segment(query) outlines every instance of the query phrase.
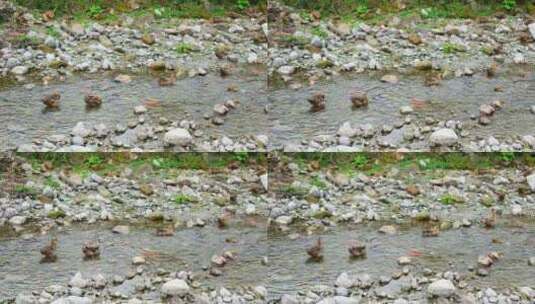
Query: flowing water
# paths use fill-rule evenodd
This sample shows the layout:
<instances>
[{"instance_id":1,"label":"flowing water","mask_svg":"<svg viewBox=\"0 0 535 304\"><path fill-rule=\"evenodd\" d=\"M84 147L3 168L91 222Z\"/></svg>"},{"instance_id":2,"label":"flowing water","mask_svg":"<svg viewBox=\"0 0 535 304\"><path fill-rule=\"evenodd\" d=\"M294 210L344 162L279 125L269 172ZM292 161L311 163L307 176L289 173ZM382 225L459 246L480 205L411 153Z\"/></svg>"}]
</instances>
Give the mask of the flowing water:
<instances>
[{"instance_id":1,"label":"flowing water","mask_svg":"<svg viewBox=\"0 0 535 304\"><path fill-rule=\"evenodd\" d=\"M173 237L155 237L153 229L131 227L129 235L112 234L111 227L73 227L61 232L55 233L59 241L57 253L58 261L54 263L39 263L41 256L39 251L49 240L51 236L37 236L26 239L18 238L6 238L0 241L0 299L14 296L22 291L39 290L53 284L65 285L76 272L81 271L85 278L101 272L109 277L115 274L124 275L138 267L131 264L132 257L142 255L144 249L159 252L159 257L149 260L147 267L152 269L161 268L170 271L192 270L207 275L200 279L203 284L207 282L214 287L220 286L231 287L256 285L266 285L266 275L267 267L260 263L266 251L266 239L265 228L247 228L239 227L220 230L212 227L178 230ZM237 254L237 260L228 263L223 269L223 276L215 278L209 276L201 268L210 264L211 257L216 254L220 255L229 249ZM101 256L99 260L84 261L81 248L85 241L96 239L101 241ZM228 238L237 242L225 242Z\"/></svg>"},{"instance_id":2,"label":"flowing water","mask_svg":"<svg viewBox=\"0 0 535 304\"><path fill-rule=\"evenodd\" d=\"M38 84L30 90L21 85L9 85L0 90L0 138L7 139L1 143L2 149L15 147L24 143L30 143L32 139L41 138L55 134L69 134L77 122L81 121L106 124L110 129L119 123L126 125L128 121L134 119L133 108L150 98L160 100L160 106L150 109L149 114L157 117L164 116L172 121L187 118L194 118L207 135L222 134L229 136L238 136L268 133L268 123L264 108L266 101L266 82L262 67L248 67L247 70L225 78L209 74L203 77L197 77L178 80L174 86L160 87L155 78L148 75L134 75L131 84L114 83L112 75L70 77L65 83L56 83L45 86ZM215 104L224 102L229 99L238 99L241 105L226 116L224 125L215 127L208 121L202 118L205 113L211 113ZM42 96L58 90L62 95L60 109L56 111L46 111L41 101ZM88 111L85 107L83 95L89 92L95 92L103 98L103 103L100 108ZM228 86L237 86L238 92L227 92Z\"/></svg>"},{"instance_id":3,"label":"flowing water","mask_svg":"<svg viewBox=\"0 0 535 304\"><path fill-rule=\"evenodd\" d=\"M410 105L413 97L424 101L423 105L415 110L415 115L421 118L429 116L441 120L460 120L474 126L469 138L473 139L476 135L487 136L492 135L498 139L535 133L535 124L530 108L535 102L535 73L531 71L514 71L491 79L479 75L443 80L440 86L426 87L422 75L413 75L399 76L399 84L382 83L380 79L381 75L366 74L350 77L337 77L333 80L319 82L315 85L294 90L286 88L272 88L268 97L272 107L272 134L276 146L291 142L298 143L304 138L308 139L316 135L327 134L334 134L343 122L349 121L353 126L368 123L378 127L387 124L393 125L395 121L404 120L399 111L401 106ZM481 127L474 121L470 120L471 115L479 115L479 105L490 103L495 100L505 101L505 107L494 115L489 126ZM349 99L350 92L356 89L368 91L369 107L362 109L352 109ZM326 110L312 113L307 98L317 91L325 93L327 102ZM504 92L495 92L495 86L501 86Z\"/></svg>"},{"instance_id":4,"label":"flowing water","mask_svg":"<svg viewBox=\"0 0 535 304\"><path fill-rule=\"evenodd\" d=\"M402 269L397 264L397 258L416 252L422 253L420 257L413 257L413 263L417 269L429 268L435 271L455 270L465 273L469 266L476 266L478 255L483 255L496 250L504 255L492 268L489 277L479 277L470 283L476 286L484 286L496 288L503 288L525 286L535 287L535 267L527 267L527 259L532 256L535 243L535 225L531 224L524 229L503 227L491 230L473 228L445 231L438 237L425 238L421 236L421 230L410 228L401 229L399 234L391 236L377 233L379 225L360 225L351 229L343 228L335 228L330 231L320 235L324 244L324 257L321 263L309 262L305 249L316 242L317 236L304 236L291 240L288 236L277 233L270 234L268 250L272 266L270 270L270 283L272 295L280 295L320 284L333 285L340 272L357 273L366 273L376 279L383 275L388 276ZM349 243L354 240L358 240L367 243L367 255L365 259L349 260L347 248ZM494 244L491 239L497 239L504 242L500 244ZM450 261L455 266L449 267Z\"/></svg>"},{"instance_id":5,"label":"flowing water","mask_svg":"<svg viewBox=\"0 0 535 304\"><path fill-rule=\"evenodd\" d=\"M131 265L132 257L140 255L143 249L159 251L161 259L149 260L148 269L162 268L171 271L189 269L202 274L200 281L214 287L223 286L230 288L240 286L265 285L273 298L319 284L332 285L341 272L366 273L377 279L381 275L388 276L402 268L396 264L397 258L417 252L418 256L413 258L414 269L429 268L436 271L455 270L466 274L468 267L476 265L478 256L495 250L504 255L492 268L488 277L473 277L468 281L471 285L501 289L517 286L535 287L535 267L527 267L527 259L532 256L535 243L535 223L531 223L501 224L495 229L488 230L475 227L455 230L443 231L439 237L423 238L418 227L402 226L398 235L389 236L378 233L379 224L360 225L349 227L336 227L320 235L325 244L324 259L321 263L308 263L305 249L316 240L317 236L302 236L296 239L289 237L287 233L274 232L263 227L242 226L221 230L212 227L178 230L173 237L154 237L152 227L132 227L129 235L112 234L109 226L75 226L53 234L59 237L58 262L49 264L39 264L39 249L47 243L51 236L33 236L28 238L3 236L0 242L0 297L11 297L23 291L37 290L55 283L66 284L75 272L80 271L86 276L97 273L124 275L135 267ZM223 276L214 278L209 276L201 267L208 265L212 255L221 253L225 250L234 250L239 258L223 268ZM97 238L101 240L101 259L93 261L83 261L81 251L82 242ZM367 258L358 260L349 260L346 247L353 240L359 240L367 243ZM263 256L269 256L269 265L265 266L260 263ZM230 238L237 242L227 242Z\"/></svg>"}]
</instances>

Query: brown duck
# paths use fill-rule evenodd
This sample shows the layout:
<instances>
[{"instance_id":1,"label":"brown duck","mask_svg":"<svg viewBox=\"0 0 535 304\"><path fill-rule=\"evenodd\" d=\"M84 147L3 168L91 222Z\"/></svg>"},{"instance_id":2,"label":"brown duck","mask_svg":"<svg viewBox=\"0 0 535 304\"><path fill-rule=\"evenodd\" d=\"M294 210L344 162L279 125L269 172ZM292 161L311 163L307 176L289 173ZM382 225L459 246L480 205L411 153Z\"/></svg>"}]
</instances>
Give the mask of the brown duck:
<instances>
[{"instance_id":1,"label":"brown duck","mask_svg":"<svg viewBox=\"0 0 535 304\"><path fill-rule=\"evenodd\" d=\"M55 262L57 259L57 255L55 254L56 248L57 250L58 241L56 237L53 237L47 245L40 250L40 252L43 256L41 260L42 263L48 263Z\"/></svg>"},{"instance_id":2,"label":"brown duck","mask_svg":"<svg viewBox=\"0 0 535 304\"><path fill-rule=\"evenodd\" d=\"M167 227L159 228L156 229L156 235L159 236L164 237L169 236L173 236L175 232L175 229L174 224L169 224Z\"/></svg>"},{"instance_id":3,"label":"brown duck","mask_svg":"<svg viewBox=\"0 0 535 304\"><path fill-rule=\"evenodd\" d=\"M313 111L317 111L324 110L326 105L325 94L321 92L317 92L312 95L312 96L308 98L308 101L311 105L311 110Z\"/></svg>"},{"instance_id":4,"label":"brown duck","mask_svg":"<svg viewBox=\"0 0 535 304\"><path fill-rule=\"evenodd\" d=\"M318 238L315 244L311 247L307 249L307 253L312 260L320 261L323 257L322 253L323 247L322 243L321 238Z\"/></svg>"},{"instance_id":5,"label":"brown duck","mask_svg":"<svg viewBox=\"0 0 535 304\"><path fill-rule=\"evenodd\" d=\"M429 87L432 86L439 86L442 80L442 75L438 73L434 73L427 75L425 78L424 84Z\"/></svg>"},{"instance_id":6,"label":"brown duck","mask_svg":"<svg viewBox=\"0 0 535 304\"><path fill-rule=\"evenodd\" d=\"M222 214L224 215L220 215L217 219L217 224L218 228L223 229L227 227L228 227L230 219L228 214Z\"/></svg>"},{"instance_id":7,"label":"brown duck","mask_svg":"<svg viewBox=\"0 0 535 304\"><path fill-rule=\"evenodd\" d=\"M498 69L498 66L496 62L492 62L492 64L488 67L486 71L487 73L487 77L490 78L495 77Z\"/></svg>"},{"instance_id":8,"label":"brown duck","mask_svg":"<svg viewBox=\"0 0 535 304\"><path fill-rule=\"evenodd\" d=\"M364 257L366 254L366 245L358 241L355 241L348 247L348 251L350 255L351 258L357 258Z\"/></svg>"},{"instance_id":9,"label":"brown duck","mask_svg":"<svg viewBox=\"0 0 535 304\"><path fill-rule=\"evenodd\" d=\"M172 75L164 77L160 77L158 80L158 84L161 86L172 86L175 84L176 80L176 75Z\"/></svg>"},{"instance_id":10,"label":"brown duck","mask_svg":"<svg viewBox=\"0 0 535 304\"><path fill-rule=\"evenodd\" d=\"M100 96L93 94L87 94L84 99L85 102L87 107L92 108L100 106L102 103L102 99Z\"/></svg>"},{"instance_id":11,"label":"brown duck","mask_svg":"<svg viewBox=\"0 0 535 304\"><path fill-rule=\"evenodd\" d=\"M485 216L487 217L482 218L481 222L484 227L489 229L495 227L495 226L497 222L497 214L495 209L491 207L489 215Z\"/></svg>"},{"instance_id":12,"label":"brown duck","mask_svg":"<svg viewBox=\"0 0 535 304\"><path fill-rule=\"evenodd\" d=\"M367 94L364 91L356 90L352 92L351 91L350 100L354 108L358 108L368 106L368 102L369 103Z\"/></svg>"},{"instance_id":13,"label":"brown duck","mask_svg":"<svg viewBox=\"0 0 535 304\"><path fill-rule=\"evenodd\" d=\"M44 96L42 99L43 105L44 103L47 108L58 108L61 97L60 93L56 91L56 92L53 93L49 95Z\"/></svg>"},{"instance_id":14,"label":"brown duck","mask_svg":"<svg viewBox=\"0 0 535 304\"><path fill-rule=\"evenodd\" d=\"M422 231L422 236L427 237L437 237L440 233L440 229L438 225L434 225L430 224L424 227Z\"/></svg>"},{"instance_id":15,"label":"brown duck","mask_svg":"<svg viewBox=\"0 0 535 304\"><path fill-rule=\"evenodd\" d=\"M82 247L82 251L85 259L96 259L100 257L100 247L98 242L90 240L85 242Z\"/></svg>"}]
</instances>

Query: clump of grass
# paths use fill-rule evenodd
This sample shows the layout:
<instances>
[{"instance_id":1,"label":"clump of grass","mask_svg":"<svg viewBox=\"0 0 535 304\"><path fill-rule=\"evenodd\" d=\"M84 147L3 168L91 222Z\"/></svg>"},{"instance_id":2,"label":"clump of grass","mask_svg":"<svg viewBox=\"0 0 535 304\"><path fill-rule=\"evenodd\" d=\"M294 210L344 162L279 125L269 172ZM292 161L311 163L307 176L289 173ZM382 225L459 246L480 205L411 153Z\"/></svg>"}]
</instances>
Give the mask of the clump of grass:
<instances>
[{"instance_id":1,"label":"clump of grass","mask_svg":"<svg viewBox=\"0 0 535 304\"><path fill-rule=\"evenodd\" d=\"M92 18L95 18L99 16L103 13L104 13L104 9L99 5L97 4L93 4L88 8L87 13L87 15Z\"/></svg>"},{"instance_id":2,"label":"clump of grass","mask_svg":"<svg viewBox=\"0 0 535 304\"><path fill-rule=\"evenodd\" d=\"M33 198L35 198L38 194L38 190L34 188L29 186L23 185L17 184L19 185L15 185L14 189L15 193L21 194L23 195L27 195Z\"/></svg>"},{"instance_id":3,"label":"clump of grass","mask_svg":"<svg viewBox=\"0 0 535 304\"><path fill-rule=\"evenodd\" d=\"M46 28L46 31L47 35L55 38L59 38L60 37L60 33L59 32L55 27L51 26L50 26Z\"/></svg>"},{"instance_id":4,"label":"clump of grass","mask_svg":"<svg viewBox=\"0 0 535 304\"><path fill-rule=\"evenodd\" d=\"M84 162L84 163L87 167L92 168L102 165L104 161L104 159L100 156L96 154L91 154Z\"/></svg>"},{"instance_id":5,"label":"clump of grass","mask_svg":"<svg viewBox=\"0 0 535 304\"><path fill-rule=\"evenodd\" d=\"M446 54L451 54L460 52L464 52L467 50L461 45L449 42L445 42L442 47L442 51Z\"/></svg>"},{"instance_id":6,"label":"clump of grass","mask_svg":"<svg viewBox=\"0 0 535 304\"><path fill-rule=\"evenodd\" d=\"M327 38L328 34L322 27L318 26L311 28L311 33L314 35L324 39Z\"/></svg>"},{"instance_id":7,"label":"clump of grass","mask_svg":"<svg viewBox=\"0 0 535 304\"><path fill-rule=\"evenodd\" d=\"M16 46L21 47L33 46L34 47L38 45L42 42L38 37L32 36L26 34L22 34L13 38L11 42L15 44Z\"/></svg>"},{"instance_id":8,"label":"clump of grass","mask_svg":"<svg viewBox=\"0 0 535 304\"><path fill-rule=\"evenodd\" d=\"M179 43L175 48L175 52L178 54L188 54L194 51L195 50L194 46L188 43L186 43L182 42L184 43Z\"/></svg>"},{"instance_id":9,"label":"clump of grass","mask_svg":"<svg viewBox=\"0 0 535 304\"><path fill-rule=\"evenodd\" d=\"M516 0L503 0L502 5L502 6L505 10L510 11L511 11L518 7L517 6Z\"/></svg>"},{"instance_id":10,"label":"clump of grass","mask_svg":"<svg viewBox=\"0 0 535 304\"><path fill-rule=\"evenodd\" d=\"M185 194L178 194L173 198L173 202L178 205L182 205L184 204L196 202L196 199Z\"/></svg>"},{"instance_id":11,"label":"clump of grass","mask_svg":"<svg viewBox=\"0 0 535 304\"><path fill-rule=\"evenodd\" d=\"M364 154L358 154L353 158L352 163L356 168L361 169L367 165L369 161L368 157Z\"/></svg>"},{"instance_id":12,"label":"clump of grass","mask_svg":"<svg viewBox=\"0 0 535 304\"><path fill-rule=\"evenodd\" d=\"M66 214L63 210L59 209L51 211L47 214L47 217L53 219L63 218L67 215Z\"/></svg>"},{"instance_id":13,"label":"clump of grass","mask_svg":"<svg viewBox=\"0 0 535 304\"><path fill-rule=\"evenodd\" d=\"M326 183L317 176L316 176L312 178L310 182L311 185L317 187L319 189L326 189L327 186Z\"/></svg>"},{"instance_id":14,"label":"clump of grass","mask_svg":"<svg viewBox=\"0 0 535 304\"><path fill-rule=\"evenodd\" d=\"M292 196L298 198L303 198L308 194L308 190L307 189L303 187L299 187L291 185L287 186L286 186L281 189L282 193L283 193L288 196Z\"/></svg>"},{"instance_id":15,"label":"clump of grass","mask_svg":"<svg viewBox=\"0 0 535 304\"><path fill-rule=\"evenodd\" d=\"M249 158L249 154L246 152L235 152L233 156L234 159L242 164L245 164Z\"/></svg>"},{"instance_id":16,"label":"clump of grass","mask_svg":"<svg viewBox=\"0 0 535 304\"><path fill-rule=\"evenodd\" d=\"M250 0L236 0L236 5L239 10L244 10L250 7L251 5L249 1Z\"/></svg>"},{"instance_id":17,"label":"clump of grass","mask_svg":"<svg viewBox=\"0 0 535 304\"><path fill-rule=\"evenodd\" d=\"M51 177L47 177L44 182L44 185L47 186L48 186L53 189L59 189L61 186L59 182L53 178Z\"/></svg>"},{"instance_id":18,"label":"clump of grass","mask_svg":"<svg viewBox=\"0 0 535 304\"><path fill-rule=\"evenodd\" d=\"M445 205L453 205L460 204L464 203L464 201L461 197L448 193L449 194L445 194L440 198L440 202Z\"/></svg>"}]
</instances>

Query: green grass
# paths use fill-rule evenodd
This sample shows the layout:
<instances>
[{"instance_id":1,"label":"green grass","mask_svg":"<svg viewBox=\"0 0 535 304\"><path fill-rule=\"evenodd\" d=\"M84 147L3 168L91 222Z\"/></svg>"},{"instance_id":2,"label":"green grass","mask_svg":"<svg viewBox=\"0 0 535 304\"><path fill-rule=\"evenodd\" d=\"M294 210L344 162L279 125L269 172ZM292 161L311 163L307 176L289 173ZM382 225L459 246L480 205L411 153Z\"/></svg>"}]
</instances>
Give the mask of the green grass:
<instances>
[{"instance_id":1,"label":"green grass","mask_svg":"<svg viewBox=\"0 0 535 304\"><path fill-rule=\"evenodd\" d=\"M440 198L440 202L444 205L453 205L460 204L464 203L464 200L460 197L450 194L445 194Z\"/></svg>"},{"instance_id":2,"label":"green grass","mask_svg":"<svg viewBox=\"0 0 535 304\"><path fill-rule=\"evenodd\" d=\"M63 218L67 215L66 214L63 210L59 209L58 210L54 210L49 212L47 215L47 217L53 219Z\"/></svg>"},{"instance_id":3,"label":"green grass","mask_svg":"<svg viewBox=\"0 0 535 304\"><path fill-rule=\"evenodd\" d=\"M194 51L196 51L195 50L194 46L188 43L179 43L175 48L175 52L178 54L188 54Z\"/></svg>"},{"instance_id":4,"label":"green grass","mask_svg":"<svg viewBox=\"0 0 535 304\"><path fill-rule=\"evenodd\" d=\"M328 34L323 28L319 26L316 26L311 29L311 33L314 35L324 39L327 38Z\"/></svg>"},{"instance_id":5,"label":"green grass","mask_svg":"<svg viewBox=\"0 0 535 304\"><path fill-rule=\"evenodd\" d=\"M50 0L46 1L38 0L14 0L18 4L40 12L50 10L54 11L57 16L61 16L65 15L74 16L76 20L87 20L95 19L107 21L115 20L117 15L124 13L134 16L152 15L156 18L162 19L177 18L210 18L224 15L230 12L235 12L240 13L247 9L253 7L264 11L267 6L267 0L209 0L210 6L206 7L202 1L198 0L172 0L168 1L156 0L138 0L139 8L135 9L129 7L126 0Z\"/></svg>"},{"instance_id":6,"label":"green grass","mask_svg":"<svg viewBox=\"0 0 535 304\"><path fill-rule=\"evenodd\" d=\"M88 157L84 162L85 165L90 168L93 168L97 166L102 165L104 161L102 157L97 154L92 154L88 156Z\"/></svg>"},{"instance_id":7,"label":"green grass","mask_svg":"<svg viewBox=\"0 0 535 304\"><path fill-rule=\"evenodd\" d=\"M189 203L193 203L197 201L196 199L184 194L178 194L173 198L173 202L178 205L181 205Z\"/></svg>"},{"instance_id":8,"label":"green grass","mask_svg":"<svg viewBox=\"0 0 535 304\"><path fill-rule=\"evenodd\" d=\"M310 184L313 186L317 187L319 189L326 189L327 187L326 183L318 177L316 176L310 180Z\"/></svg>"},{"instance_id":9,"label":"green grass","mask_svg":"<svg viewBox=\"0 0 535 304\"><path fill-rule=\"evenodd\" d=\"M398 159L395 153L296 153L286 154L287 161L296 163L302 168L306 168L308 163L312 161L316 161L324 168L334 167L344 173L352 175L356 173L362 173L372 175L386 173L393 167L403 170L434 171L435 170L468 170L473 171L504 167L535 167L535 156L525 153L508 153L404 153L402 159Z\"/></svg>"},{"instance_id":10,"label":"green grass","mask_svg":"<svg viewBox=\"0 0 535 304\"><path fill-rule=\"evenodd\" d=\"M451 54L455 53L464 52L466 51L465 47L461 45L449 42L447 42L442 45L442 49L443 53L447 54Z\"/></svg>"},{"instance_id":11,"label":"green grass","mask_svg":"<svg viewBox=\"0 0 535 304\"><path fill-rule=\"evenodd\" d=\"M57 180L52 177L48 176L50 177L46 177L44 183L45 186L48 186L53 189L58 189L62 186L61 185Z\"/></svg>"},{"instance_id":12,"label":"green grass","mask_svg":"<svg viewBox=\"0 0 535 304\"><path fill-rule=\"evenodd\" d=\"M33 198L35 198L38 194L39 193L37 189L24 185L23 185L17 184L19 185L15 185L14 189L15 193L21 194L23 195L27 195Z\"/></svg>"},{"instance_id":13,"label":"green grass","mask_svg":"<svg viewBox=\"0 0 535 304\"><path fill-rule=\"evenodd\" d=\"M58 38L60 37L60 33L59 32L55 27L50 26L46 28L46 31L47 35L52 36L50 37Z\"/></svg>"},{"instance_id":14,"label":"green grass","mask_svg":"<svg viewBox=\"0 0 535 304\"><path fill-rule=\"evenodd\" d=\"M314 1L302 0L281 0L285 3L303 10L307 12L314 10L320 12L322 16L332 17L333 16L341 17L344 21L350 21L365 20L369 22L381 22L388 21L391 16L397 16L403 19L416 17L424 19L473 18L491 15L495 13L501 13L514 14L518 12L524 12L533 13L534 9L534 5L531 1L525 0L521 1L509 0L478 0L476 5L472 5L469 1L459 0L408 0L404 1L406 7L398 7L394 1L386 0L318 0Z\"/></svg>"},{"instance_id":15,"label":"green grass","mask_svg":"<svg viewBox=\"0 0 535 304\"><path fill-rule=\"evenodd\" d=\"M308 193L308 189L307 189L303 187L297 187L290 185L282 188L281 191L283 193L287 196L290 196L298 198L304 198Z\"/></svg>"}]
</instances>

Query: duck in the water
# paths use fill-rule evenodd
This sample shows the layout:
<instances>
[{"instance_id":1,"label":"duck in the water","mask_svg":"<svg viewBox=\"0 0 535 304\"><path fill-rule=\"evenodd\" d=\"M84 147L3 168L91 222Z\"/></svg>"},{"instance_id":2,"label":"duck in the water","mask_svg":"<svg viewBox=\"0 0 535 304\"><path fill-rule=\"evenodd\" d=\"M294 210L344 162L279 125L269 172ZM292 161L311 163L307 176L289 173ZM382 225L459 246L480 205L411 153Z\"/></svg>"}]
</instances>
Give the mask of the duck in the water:
<instances>
[{"instance_id":1,"label":"duck in the water","mask_svg":"<svg viewBox=\"0 0 535 304\"><path fill-rule=\"evenodd\" d=\"M325 109L326 102L325 98L325 94L321 92L317 92L312 95L312 96L308 98L308 101L311 105L311 110L314 111L320 111Z\"/></svg>"},{"instance_id":2,"label":"duck in the water","mask_svg":"<svg viewBox=\"0 0 535 304\"><path fill-rule=\"evenodd\" d=\"M156 229L156 235L159 236L165 237L166 236L173 236L175 232L175 229L174 224L169 224L167 227L159 228Z\"/></svg>"},{"instance_id":3,"label":"duck in the water","mask_svg":"<svg viewBox=\"0 0 535 304\"><path fill-rule=\"evenodd\" d=\"M485 228L491 229L489 228L494 228L497 222L497 213L495 208L491 208L490 211L490 212L486 217L482 218L481 222Z\"/></svg>"},{"instance_id":4,"label":"duck in the water","mask_svg":"<svg viewBox=\"0 0 535 304\"><path fill-rule=\"evenodd\" d=\"M358 241L355 241L349 245L348 250L349 253L351 258L360 258L365 256L366 254L366 245Z\"/></svg>"},{"instance_id":5,"label":"duck in the water","mask_svg":"<svg viewBox=\"0 0 535 304\"><path fill-rule=\"evenodd\" d=\"M42 263L48 263L55 262L57 259L56 251L58 243L58 239L55 237L51 239L49 243L40 250L40 252L43 256L41 260Z\"/></svg>"},{"instance_id":6,"label":"duck in the water","mask_svg":"<svg viewBox=\"0 0 535 304\"><path fill-rule=\"evenodd\" d=\"M58 108L59 106L60 101L61 97L60 93L56 91L49 95L44 96L42 99L43 104L48 108Z\"/></svg>"},{"instance_id":7,"label":"duck in the water","mask_svg":"<svg viewBox=\"0 0 535 304\"><path fill-rule=\"evenodd\" d=\"M85 242L82 247L82 251L84 255L84 259L90 260L91 259L96 259L100 257L100 246L98 242L96 241L91 240Z\"/></svg>"},{"instance_id":8,"label":"duck in the water","mask_svg":"<svg viewBox=\"0 0 535 304\"><path fill-rule=\"evenodd\" d=\"M93 108L98 107L102 104L102 99L100 96L93 94L87 94L84 99L85 102L87 107L89 108Z\"/></svg>"},{"instance_id":9,"label":"duck in the water","mask_svg":"<svg viewBox=\"0 0 535 304\"><path fill-rule=\"evenodd\" d=\"M322 253L323 247L322 243L321 238L318 238L315 244L311 247L307 249L307 253L311 259L315 261L319 261L323 259L323 255Z\"/></svg>"},{"instance_id":10,"label":"duck in the water","mask_svg":"<svg viewBox=\"0 0 535 304\"><path fill-rule=\"evenodd\" d=\"M172 86L175 84L176 80L176 75L172 74L173 75L162 77L161 76L158 80L158 84L161 86Z\"/></svg>"},{"instance_id":11,"label":"duck in the water","mask_svg":"<svg viewBox=\"0 0 535 304\"><path fill-rule=\"evenodd\" d=\"M425 226L422 231L422 236L427 237L435 237L439 235L440 233L440 229L438 225L430 224L429 224Z\"/></svg>"}]
</instances>

